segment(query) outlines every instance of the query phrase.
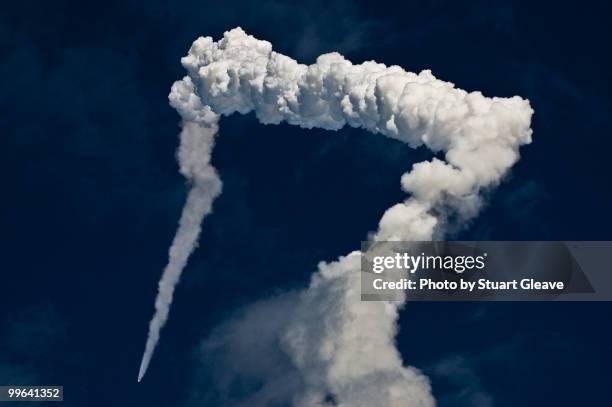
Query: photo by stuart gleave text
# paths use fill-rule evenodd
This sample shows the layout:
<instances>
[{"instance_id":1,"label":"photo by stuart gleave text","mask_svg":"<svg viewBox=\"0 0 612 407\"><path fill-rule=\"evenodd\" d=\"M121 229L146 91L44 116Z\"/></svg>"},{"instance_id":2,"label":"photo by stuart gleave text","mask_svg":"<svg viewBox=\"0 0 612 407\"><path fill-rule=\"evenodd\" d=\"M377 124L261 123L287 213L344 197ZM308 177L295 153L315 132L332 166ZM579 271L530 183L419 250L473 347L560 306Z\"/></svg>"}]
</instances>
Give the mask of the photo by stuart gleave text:
<instances>
[{"instance_id":1,"label":"photo by stuart gleave text","mask_svg":"<svg viewBox=\"0 0 612 407\"><path fill-rule=\"evenodd\" d=\"M361 279L363 300L389 300L400 301L408 298L418 300L462 300L466 301L483 300L518 300L522 301L553 300L580 300L599 301L612 299L612 293L607 284L610 278L600 267L585 267L576 259L598 257L600 261L611 256L612 242L583 242L579 245L568 242L503 242L499 241L477 242L448 242L389 242L363 243Z\"/></svg>"}]
</instances>

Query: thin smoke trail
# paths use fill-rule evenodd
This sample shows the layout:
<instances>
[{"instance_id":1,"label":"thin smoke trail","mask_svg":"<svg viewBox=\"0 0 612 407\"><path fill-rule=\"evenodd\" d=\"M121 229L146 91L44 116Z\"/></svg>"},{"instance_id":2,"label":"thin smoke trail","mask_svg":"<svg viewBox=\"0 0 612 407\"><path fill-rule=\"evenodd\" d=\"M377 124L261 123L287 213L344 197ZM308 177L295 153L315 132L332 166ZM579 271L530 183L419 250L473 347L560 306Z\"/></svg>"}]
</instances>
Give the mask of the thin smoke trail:
<instances>
[{"instance_id":1,"label":"thin smoke trail","mask_svg":"<svg viewBox=\"0 0 612 407\"><path fill-rule=\"evenodd\" d=\"M197 123L189 122L184 124L181 134L181 146L178 153L182 172L192 184L190 191L179 222L179 226L169 252L169 260L159 283L158 292L155 302L155 314L150 322L148 335L143 356L139 370L138 381L141 381L147 370L162 329L167 320L175 288L190 255L196 246L201 230L201 223L205 216L211 212L214 199L218 196L221 190L221 182L214 169L210 164L210 154L217 129L216 122L216 116L208 116L208 120L213 123Z\"/></svg>"}]
</instances>

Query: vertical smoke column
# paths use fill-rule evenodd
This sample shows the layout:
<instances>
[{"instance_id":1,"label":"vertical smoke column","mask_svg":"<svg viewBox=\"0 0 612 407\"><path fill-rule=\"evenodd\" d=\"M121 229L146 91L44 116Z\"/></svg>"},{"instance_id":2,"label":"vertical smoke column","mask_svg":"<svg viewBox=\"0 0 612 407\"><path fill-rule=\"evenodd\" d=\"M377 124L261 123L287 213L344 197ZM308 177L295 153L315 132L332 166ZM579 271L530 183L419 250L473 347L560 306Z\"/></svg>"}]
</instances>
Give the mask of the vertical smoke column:
<instances>
[{"instance_id":1,"label":"vertical smoke column","mask_svg":"<svg viewBox=\"0 0 612 407\"><path fill-rule=\"evenodd\" d=\"M179 222L179 226L169 252L169 260L159 283L158 293L155 302L155 312L149 326L149 331L144 353L140 367L138 377L139 383L145 374L160 336L160 331L166 323L175 288L177 283L190 255L196 246L201 229L202 219L211 212L214 199L220 194L222 183L215 170L210 163L211 150L214 144L214 137L218 130L218 116L207 109L202 109L197 117L190 117L191 121L184 121L180 137L180 145L178 153L178 158L181 173L187 178L192 185Z\"/></svg>"}]
</instances>

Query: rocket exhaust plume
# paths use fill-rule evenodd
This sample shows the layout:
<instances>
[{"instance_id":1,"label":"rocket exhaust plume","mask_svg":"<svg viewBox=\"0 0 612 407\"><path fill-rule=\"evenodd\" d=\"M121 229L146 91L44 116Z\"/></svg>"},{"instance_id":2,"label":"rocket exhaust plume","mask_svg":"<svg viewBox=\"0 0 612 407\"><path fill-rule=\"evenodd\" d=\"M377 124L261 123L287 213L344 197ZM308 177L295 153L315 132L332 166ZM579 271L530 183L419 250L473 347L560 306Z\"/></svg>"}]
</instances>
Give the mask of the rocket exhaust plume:
<instances>
[{"instance_id":1,"label":"rocket exhaust plume","mask_svg":"<svg viewBox=\"0 0 612 407\"><path fill-rule=\"evenodd\" d=\"M271 43L256 39L237 28L224 33L224 38L217 42L209 37L199 37L181 61L189 75L173 84L169 99L183 121L178 159L182 173L192 185L161 281L139 375L139 382L146 371L162 328L167 319L174 288L198 238L201 220L210 212L213 200L221 191L221 182L209 161L220 115L253 113L262 124L287 123L305 128L339 129L347 125L392 138L413 147L425 146L442 157L414 164L401 178L401 188L411 196L386 210L371 238L377 241L426 240L442 237L450 222L462 224L476 216L482 204L482 193L496 186L519 158L519 147L531 142L530 122L533 111L528 101L516 96L508 98L486 97L479 92L467 92L437 78L428 70L415 74L401 68L369 61L355 65L337 53L322 54L314 64L307 66L272 50ZM278 312L283 325L268 336L273 344L269 349L282 350L291 367L269 380L263 388L282 388L287 390L286 399L266 403L267 391L244 405L292 404L299 406L328 406L328 396L332 395L337 406L430 406L434 404L427 379L414 369L404 366L394 342L399 312L404 303L360 302L359 252L353 252L331 263L321 263L308 288L294 299L294 307L268 305L267 313ZM293 378L290 387L275 384L277 380ZM244 335L236 335L229 343L238 341Z\"/></svg>"},{"instance_id":2,"label":"rocket exhaust plume","mask_svg":"<svg viewBox=\"0 0 612 407\"><path fill-rule=\"evenodd\" d=\"M189 256L196 246L203 218L211 212L213 200L221 193L221 182L215 170L210 164L210 155L218 128L218 116L209 111L196 121L184 122L180 137L181 141L178 154L181 173L186 176L192 185L179 222L179 226L169 252L169 260L160 280L157 297L155 303L155 313L149 325L149 332L138 376L139 383L145 374L160 336L160 331L166 323L175 287L186 264Z\"/></svg>"}]
</instances>

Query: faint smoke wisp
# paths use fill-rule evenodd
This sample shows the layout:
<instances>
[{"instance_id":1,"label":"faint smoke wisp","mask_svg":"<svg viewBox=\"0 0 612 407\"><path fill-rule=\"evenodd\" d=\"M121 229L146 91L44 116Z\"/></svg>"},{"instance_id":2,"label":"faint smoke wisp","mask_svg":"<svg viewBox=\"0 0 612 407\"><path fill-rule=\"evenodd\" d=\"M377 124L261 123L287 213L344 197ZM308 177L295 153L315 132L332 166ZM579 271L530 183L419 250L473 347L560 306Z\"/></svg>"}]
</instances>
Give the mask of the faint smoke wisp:
<instances>
[{"instance_id":1,"label":"faint smoke wisp","mask_svg":"<svg viewBox=\"0 0 612 407\"><path fill-rule=\"evenodd\" d=\"M508 98L486 97L479 92L467 92L436 78L427 69L417 74L371 61L355 65L336 52L322 55L309 67L274 51L270 42L258 40L237 28L227 32L218 43L209 37L199 37L181 61L189 74L173 85L168 99L184 120L179 157L182 172L193 184L170 255L170 260L162 278L139 378L144 374L168 312L175 284L197 240L202 218L208 213L221 184L209 162L218 116L253 112L262 124L276 124L284 122L306 128L339 129L347 125L392 138L415 148L423 145L443 158L417 163L401 177L401 187L410 196L385 211L373 240L426 240L442 237L450 223L464 223L477 215L482 203L482 192L496 186L519 157L519 147L531 142L531 117L533 112L528 101L516 96ZM250 314L227 325L213 347L227 349L256 349L242 346L244 327L259 323L261 341L272 341L261 352L228 362L231 367L255 357L265 359L265 352L282 352L290 364L281 375L269 376L269 372L257 370L261 363L253 362L248 374L256 374L263 385L255 393L244 395L240 405L291 404L297 406L434 406L428 379L416 369L404 366L394 342L401 303L360 302L359 252L353 252L330 263L321 263L308 288L292 297L291 306L286 301L266 303L266 311L276 315L275 324L266 324L265 319Z\"/></svg>"}]
</instances>

